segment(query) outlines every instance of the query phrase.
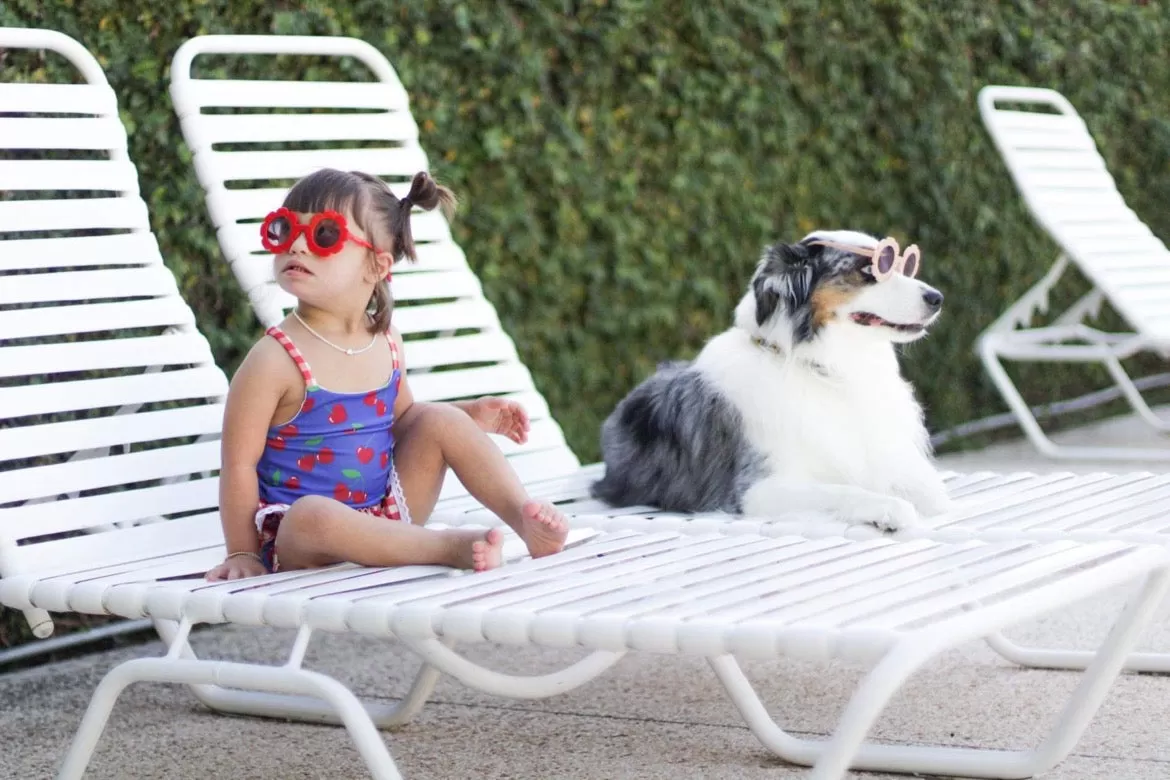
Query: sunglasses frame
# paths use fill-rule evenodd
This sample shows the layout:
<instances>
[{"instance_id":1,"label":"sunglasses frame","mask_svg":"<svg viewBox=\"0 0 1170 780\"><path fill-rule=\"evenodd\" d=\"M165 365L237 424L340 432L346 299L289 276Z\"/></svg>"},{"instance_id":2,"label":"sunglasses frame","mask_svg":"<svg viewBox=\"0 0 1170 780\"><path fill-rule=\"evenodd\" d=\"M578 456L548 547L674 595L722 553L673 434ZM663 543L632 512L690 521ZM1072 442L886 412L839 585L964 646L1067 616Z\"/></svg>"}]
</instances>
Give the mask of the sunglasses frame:
<instances>
[{"instance_id":1,"label":"sunglasses frame","mask_svg":"<svg viewBox=\"0 0 1170 780\"><path fill-rule=\"evenodd\" d=\"M897 274L906 275L911 278L916 277L921 268L922 260L921 249L915 244L908 245L904 251L900 250L898 242L893 237L887 237L880 240L877 245L872 248L866 248L823 240L814 240L809 243L824 246L871 258L871 272L876 281L884 281ZM882 272L879 267L879 256L886 248L892 248L894 255L894 260L889 270ZM907 260L912 255L916 258L911 274L904 274Z\"/></svg>"},{"instance_id":2,"label":"sunglasses frame","mask_svg":"<svg viewBox=\"0 0 1170 780\"><path fill-rule=\"evenodd\" d=\"M299 236L304 233L308 248L313 254L323 258L336 254L342 250L346 242L350 241L370 250L377 251L371 243L350 233L345 216L331 209L314 214L308 223L302 223L294 213L284 206L267 215L260 227L261 242L265 249L274 254L280 254L288 251ZM333 221L339 229L339 240L328 247L321 247L315 240L316 230L324 221ZM281 217L287 219L290 226L289 235L284 242L274 243L268 238L268 230L272 223Z\"/></svg>"}]
</instances>

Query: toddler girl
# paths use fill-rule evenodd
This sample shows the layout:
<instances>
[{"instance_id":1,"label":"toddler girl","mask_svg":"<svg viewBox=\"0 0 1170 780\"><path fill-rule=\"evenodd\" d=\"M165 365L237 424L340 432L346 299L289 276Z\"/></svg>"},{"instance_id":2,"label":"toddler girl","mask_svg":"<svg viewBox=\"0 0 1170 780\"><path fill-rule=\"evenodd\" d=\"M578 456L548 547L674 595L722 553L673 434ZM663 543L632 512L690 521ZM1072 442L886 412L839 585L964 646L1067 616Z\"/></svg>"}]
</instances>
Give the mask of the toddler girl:
<instances>
[{"instance_id":1,"label":"toddler girl","mask_svg":"<svg viewBox=\"0 0 1170 780\"><path fill-rule=\"evenodd\" d=\"M364 173L323 169L299 181L261 227L261 243L274 254L274 273L279 286L297 298L297 308L253 347L231 381L223 426L220 501L228 557L206 575L209 580L235 579L274 571L317 567L345 561L371 566L435 564L482 571L501 564L502 531L422 528L435 505L448 466L475 497L516 531L535 558L562 549L568 524L552 505L531 500L507 461L486 434L497 432L521 444L527 439L528 417L519 403L495 397L448 404L415 402L407 382L402 337L390 323L393 303L388 282L391 264L404 256L416 260L410 225L411 207L454 209L454 196L425 173L415 174L408 195L400 201L380 179Z\"/></svg>"}]
</instances>

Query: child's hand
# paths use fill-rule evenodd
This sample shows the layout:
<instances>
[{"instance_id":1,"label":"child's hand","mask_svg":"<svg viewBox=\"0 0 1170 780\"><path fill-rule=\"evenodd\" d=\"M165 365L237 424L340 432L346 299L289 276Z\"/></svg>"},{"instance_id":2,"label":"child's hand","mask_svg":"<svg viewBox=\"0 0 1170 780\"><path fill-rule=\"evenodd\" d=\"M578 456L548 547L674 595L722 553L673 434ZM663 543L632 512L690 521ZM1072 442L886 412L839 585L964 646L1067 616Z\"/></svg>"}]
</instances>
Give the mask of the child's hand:
<instances>
[{"instance_id":1,"label":"child's hand","mask_svg":"<svg viewBox=\"0 0 1170 780\"><path fill-rule=\"evenodd\" d=\"M239 556L227 559L206 573L206 580L211 581L231 580L263 575L267 573L263 565L254 558L246 556Z\"/></svg>"},{"instance_id":2,"label":"child's hand","mask_svg":"<svg viewBox=\"0 0 1170 780\"><path fill-rule=\"evenodd\" d=\"M522 405L515 401L493 397L484 397L476 400L467 406L467 412L482 430L489 433L502 435L521 445L527 441L530 426L528 416Z\"/></svg>"}]
</instances>

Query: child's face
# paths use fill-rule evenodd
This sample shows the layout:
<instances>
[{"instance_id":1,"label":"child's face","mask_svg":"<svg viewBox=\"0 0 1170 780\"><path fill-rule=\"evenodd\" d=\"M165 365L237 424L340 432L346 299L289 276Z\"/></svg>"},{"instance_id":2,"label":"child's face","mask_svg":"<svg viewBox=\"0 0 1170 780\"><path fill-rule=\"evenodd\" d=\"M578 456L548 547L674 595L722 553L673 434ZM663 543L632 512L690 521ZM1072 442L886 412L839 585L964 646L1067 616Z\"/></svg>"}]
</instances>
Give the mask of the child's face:
<instances>
[{"instance_id":1,"label":"child's face","mask_svg":"<svg viewBox=\"0 0 1170 780\"><path fill-rule=\"evenodd\" d=\"M324 257L317 255L311 250L304 234L298 236L286 252L274 255L274 276L280 288L307 304L321 306L329 304L348 303L352 300L355 307L364 308L378 279L372 250L352 240L345 241L337 252ZM372 240L355 221L351 213L346 210L343 214L350 235L367 244L372 244ZM308 224L315 215L307 212L296 212L296 218L302 224Z\"/></svg>"}]
</instances>

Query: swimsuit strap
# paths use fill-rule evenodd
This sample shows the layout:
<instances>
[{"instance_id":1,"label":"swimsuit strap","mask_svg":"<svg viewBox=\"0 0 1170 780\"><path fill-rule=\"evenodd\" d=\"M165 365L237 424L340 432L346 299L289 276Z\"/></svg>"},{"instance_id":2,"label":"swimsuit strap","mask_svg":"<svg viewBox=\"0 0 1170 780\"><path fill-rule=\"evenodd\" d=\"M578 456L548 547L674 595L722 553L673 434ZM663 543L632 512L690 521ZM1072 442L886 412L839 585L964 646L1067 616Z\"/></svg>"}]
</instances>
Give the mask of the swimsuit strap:
<instances>
[{"instance_id":1,"label":"swimsuit strap","mask_svg":"<svg viewBox=\"0 0 1170 780\"><path fill-rule=\"evenodd\" d=\"M315 387L316 383L313 377L309 364L295 345L279 327L273 326L265 332L272 337L285 349L300 371L307 387Z\"/></svg>"},{"instance_id":2,"label":"swimsuit strap","mask_svg":"<svg viewBox=\"0 0 1170 780\"><path fill-rule=\"evenodd\" d=\"M396 382L396 388L400 387L402 380L402 373L400 369L400 357L398 348L395 340L388 329L385 334L391 351L392 359L392 372L398 372L398 378Z\"/></svg>"}]
</instances>

